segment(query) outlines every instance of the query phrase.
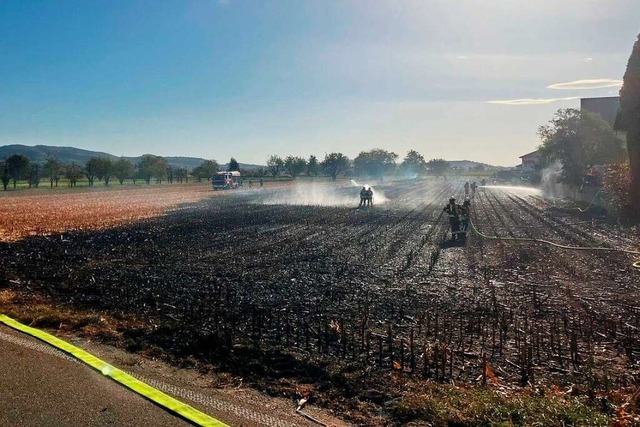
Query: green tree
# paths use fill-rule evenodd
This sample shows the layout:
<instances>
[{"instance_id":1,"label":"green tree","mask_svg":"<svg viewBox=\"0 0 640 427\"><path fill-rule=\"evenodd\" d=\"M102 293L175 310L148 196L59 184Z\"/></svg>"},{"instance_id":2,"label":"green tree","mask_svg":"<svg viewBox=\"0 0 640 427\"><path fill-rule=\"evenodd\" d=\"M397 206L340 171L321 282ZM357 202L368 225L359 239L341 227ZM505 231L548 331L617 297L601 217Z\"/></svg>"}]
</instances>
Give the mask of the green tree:
<instances>
[{"instance_id":1,"label":"green tree","mask_svg":"<svg viewBox=\"0 0 640 427\"><path fill-rule=\"evenodd\" d=\"M203 177L209 180L220 170L220 166L216 160L205 160L203 163L196 167L192 170L191 175L199 182L201 182Z\"/></svg>"},{"instance_id":2,"label":"green tree","mask_svg":"<svg viewBox=\"0 0 640 427\"><path fill-rule=\"evenodd\" d=\"M113 165L113 174L118 181L119 181L120 185L123 185L124 180L133 177L135 170L134 166L132 162L123 157L119 158Z\"/></svg>"},{"instance_id":3,"label":"green tree","mask_svg":"<svg viewBox=\"0 0 640 427\"><path fill-rule=\"evenodd\" d=\"M105 181L104 182L107 187L110 179L113 175L114 171L114 164L109 158L105 157L97 157L94 164L95 168L95 177L99 180Z\"/></svg>"},{"instance_id":4,"label":"green tree","mask_svg":"<svg viewBox=\"0 0 640 427\"><path fill-rule=\"evenodd\" d=\"M414 150L410 150L407 154L402 163L400 168L404 174L411 175L420 175L424 173L426 169L426 162L423 156L418 152Z\"/></svg>"},{"instance_id":5,"label":"green tree","mask_svg":"<svg viewBox=\"0 0 640 427\"><path fill-rule=\"evenodd\" d=\"M7 168L8 175L13 182L13 188L16 189L17 181L27 179L29 178L30 168L30 162L28 158L22 155L14 154L6 159L5 163Z\"/></svg>"},{"instance_id":6,"label":"green tree","mask_svg":"<svg viewBox=\"0 0 640 427\"><path fill-rule=\"evenodd\" d=\"M99 169L100 169L100 164L99 166L100 161L99 157L91 157L85 165L84 172L89 182L89 186L93 186L95 180Z\"/></svg>"},{"instance_id":7,"label":"green tree","mask_svg":"<svg viewBox=\"0 0 640 427\"><path fill-rule=\"evenodd\" d=\"M267 161L267 168L274 178L276 178L282 169L284 165L284 162L282 158L276 155L271 155Z\"/></svg>"},{"instance_id":8,"label":"green tree","mask_svg":"<svg viewBox=\"0 0 640 427\"><path fill-rule=\"evenodd\" d=\"M284 167L289 174L295 179L303 172L307 164L305 158L289 156L284 160Z\"/></svg>"},{"instance_id":9,"label":"green tree","mask_svg":"<svg viewBox=\"0 0 640 427\"><path fill-rule=\"evenodd\" d=\"M177 168L175 171L175 176L176 180L180 183L187 182L188 176L188 172L186 168Z\"/></svg>"},{"instance_id":10,"label":"green tree","mask_svg":"<svg viewBox=\"0 0 640 427\"><path fill-rule=\"evenodd\" d=\"M311 155L307 163L307 175L315 177L319 174L320 170L319 163L317 158L315 155Z\"/></svg>"},{"instance_id":11,"label":"green tree","mask_svg":"<svg viewBox=\"0 0 640 427\"><path fill-rule=\"evenodd\" d=\"M367 175L378 180L382 180L385 175L390 175L394 173L396 166L395 160L398 158L398 154L381 149L374 149L367 152L362 152L353 160L354 172L358 175Z\"/></svg>"},{"instance_id":12,"label":"green tree","mask_svg":"<svg viewBox=\"0 0 640 427\"><path fill-rule=\"evenodd\" d=\"M61 177L63 170L63 166L59 163L55 157L50 156L46 159L44 167L44 173L46 177L50 179L50 187L53 188L55 183L56 188L58 186L58 182Z\"/></svg>"},{"instance_id":13,"label":"green tree","mask_svg":"<svg viewBox=\"0 0 640 427\"><path fill-rule=\"evenodd\" d=\"M436 159L432 159L427 162L426 165L427 170L432 174L436 176L443 176L446 171L450 169L450 163L443 159L440 158Z\"/></svg>"},{"instance_id":14,"label":"green tree","mask_svg":"<svg viewBox=\"0 0 640 427\"><path fill-rule=\"evenodd\" d=\"M332 180L336 180L339 175L349 170L351 163L349 159L344 154L340 153L329 153L331 154L326 154L321 166L324 173L332 178Z\"/></svg>"},{"instance_id":15,"label":"green tree","mask_svg":"<svg viewBox=\"0 0 640 427\"><path fill-rule=\"evenodd\" d=\"M74 162L73 162L65 167L65 174L69 182L69 186L73 188L77 186L77 181L82 177L83 171L81 167Z\"/></svg>"},{"instance_id":16,"label":"green tree","mask_svg":"<svg viewBox=\"0 0 640 427\"><path fill-rule=\"evenodd\" d=\"M141 158L137 166L140 177L149 185L152 179L155 179L157 183L161 183L166 176L168 166L165 158L149 154L144 154Z\"/></svg>"},{"instance_id":17,"label":"green tree","mask_svg":"<svg viewBox=\"0 0 640 427\"><path fill-rule=\"evenodd\" d=\"M238 162L237 162L235 158L231 157L228 170L231 171L238 171L240 170L240 166Z\"/></svg>"},{"instance_id":18,"label":"green tree","mask_svg":"<svg viewBox=\"0 0 640 427\"><path fill-rule=\"evenodd\" d=\"M30 189L33 185L36 188L40 187L39 186L41 175L40 169L40 165L36 164L32 164L30 170L29 178L28 181L28 185Z\"/></svg>"},{"instance_id":19,"label":"green tree","mask_svg":"<svg viewBox=\"0 0 640 427\"><path fill-rule=\"evenodd\" d=\"M599 116L593 113L574 109L560 109L555 114L552 120L546 125L540 127L538 133L542 141L541 148L543 159L543 164L548 165L558 161L562 164L562 180L567 183L575 185L580 185L585 172L589 165L598 164L607 164L619 162L624 156L623 142L614 132L610 125Z\"/></svg>"},{"instance_id":20,"label":"green tree","mask_svg":"<svg viewBox=\"0 0 640 427\"><path fill-rule=\"evenodd\" d=\"M623 84L620 94L621 122L621 128L626 131L627 152L629 163L631 209L637 217L640 217L640 34L633 47L626 69L623 79Z\"/></svg>"},{"instance_id":21,"label":"green tree","mask_svg":"<svg viewBox=\"0 0 640 427\"><path fill-rule=\"evenodd\" d=\"M10 178L11 180L8 170L8 166L7 168L6 162L1 162L0 165L0 170L2 174L1 176L1 180L3 187L4 191L7 191L8 184L10 183Z\"/></svg>"}]
</instances>

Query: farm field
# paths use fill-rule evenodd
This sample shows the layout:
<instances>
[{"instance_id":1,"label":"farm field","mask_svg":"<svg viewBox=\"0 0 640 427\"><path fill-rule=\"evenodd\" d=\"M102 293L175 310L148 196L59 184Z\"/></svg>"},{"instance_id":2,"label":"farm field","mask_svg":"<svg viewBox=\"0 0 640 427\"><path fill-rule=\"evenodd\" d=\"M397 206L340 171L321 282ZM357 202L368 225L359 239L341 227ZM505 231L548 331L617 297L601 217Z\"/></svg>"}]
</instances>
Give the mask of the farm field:
<instances>
[{"instance_id":1,"label":"farm field","mask_svg":"<svg viewBox=\"0 0 640 427\"><path fill-rule=\"evenodd\" d=\"M318 403L364 426L406 422L423 415L403 413L398 403L422 382L481 384L498 389L570 387L576 396L588 399L630 389L640 378L640 270L631 265L639 257L619 252L566 250L540 243L485 239L471 233L465 244L449 242L448 223L442 210L450 195L462 198L459 181L409 181L386 183L375 188L374 207L356 209L359 187L346 184L312 184L217 194L204 187L185 194L168 186L149 193L122 192L82 193L55 202L55 196L23 196L1 200L0 287L37 293L66 308L98 311L121 317L131 315L143 320L139 326L118 331L125 345L133 351L155 347L177 359L195 358L267 391L297 397L303 387ZM640 231L580 212L568 204L548 199L532 189L485 187L472 200L472 221L480 232L495 237L544 239L568 246L640 249ZM96 229L77 230L80 217L97 222ZM179 209L166 209L188 201Z\"/></svg>"},{"instance_id":2,"label":"farm field","mask_svg":"<svg viewBox=\"0 0 640 427\"><path fill-rule=\"evenodd\" d=\"M211 196L210 183L194 183L157 186L117 187L105 187L101 186L79 189L53 189L45 188L19 192L0 192L0 241L14 241L27 236L48 234L71 230L101 229L120 225L145 218L157 216L170 209L184 203L193 202Z\"/></svg>"}]
</instances>

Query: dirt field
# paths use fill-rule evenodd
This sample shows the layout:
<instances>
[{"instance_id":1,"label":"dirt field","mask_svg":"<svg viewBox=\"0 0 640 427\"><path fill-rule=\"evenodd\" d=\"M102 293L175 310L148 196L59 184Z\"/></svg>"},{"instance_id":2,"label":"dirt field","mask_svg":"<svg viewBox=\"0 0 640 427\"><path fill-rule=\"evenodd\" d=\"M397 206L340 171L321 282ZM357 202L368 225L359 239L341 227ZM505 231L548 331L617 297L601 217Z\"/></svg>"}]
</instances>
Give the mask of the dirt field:
<instances>
[{"instance_id":1,"label":"dirt field","mask_svg":"<svg viewBox=\"0 0 640 427\"><path fill-rule=\"evenodd\" d=\"M424 181L380 185L373 208L355 209L358 187L323 185L247 191L206 199L158 217L98 231L74 231L0 244L0 286L36 291L70 307L141 316L151 327L120 331L132 351L155 346L176 357L194 357L240 377L266 391L297 395L302 384L311 389L316 401L366 425L375 412L380 422L400 422L385 403L404 393L393 385L398 377L475 384L486 379L498 387L525 385L574 385L577 394L589 395L632 386L640 381L640 269L633 268L634 256L617 252L569 251L542 244L482 239L472 234L464 244L450 244L443 207L451 193L460 196L460 182ZM480 231L491 236L542 238L570 246L640 248L640 233L545 198L532 191L486 187L472 199L472 220ZM44 225L33 231L61 229Z\"/></svg>"},{"instance_id":2,"label":"dirt field","mask_svg":"<svg viewBox=\"0 0 640 427\"><path fill-rule=\"evenodd\" d=\"M16 192L0 192L0 241L14 241L27 236L52 234L68 230L94 230L117 226L145 218L157 216L168 210L182 204L196 201L212 196L210 183L194 184L189 185L175 184L175 185L111 188L100 186L82 189L44 189Z\"/></svg>"}]
</instances>

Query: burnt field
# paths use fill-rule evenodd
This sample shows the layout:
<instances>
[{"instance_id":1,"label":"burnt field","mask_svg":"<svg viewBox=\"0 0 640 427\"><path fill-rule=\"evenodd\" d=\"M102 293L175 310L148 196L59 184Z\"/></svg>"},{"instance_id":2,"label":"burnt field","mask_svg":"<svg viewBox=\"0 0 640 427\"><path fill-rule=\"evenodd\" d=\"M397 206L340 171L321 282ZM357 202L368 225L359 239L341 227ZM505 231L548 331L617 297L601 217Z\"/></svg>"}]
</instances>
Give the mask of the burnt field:
<instances>
[{"instance_id":1,"label":"burnt field","mask_svg":"<svg viewBox=\"0 0 640 427\"><path fill-rule=\"evenodd\" d=\"M634 256L618 252L565 250L543 244L483 239L471 233L465 244L449 244L448 224L442 208L451 194L460 195L460 183L424 181L380 185L386 201L371 208L356 209L358 187L311 186L249 191L199 201L155 218L100 231L74 231L0 244L0 287L37 293L63 306L143 319L147 327L121 330L123 341L133 351L153 346L177 358L195 358L259 384L267 390L295 390L297 384L310 384L320 403L336 407L349 398L381 404L395 395L392 385L385 391L389 372L398 377L470 384L485 381L501 387L535 384L575 384L587 393L635 385L640 379L640 269L633 268ZM571 246L639 249L640 237L636 229L620 226L545 198L530 190L482 188L472 201L472 220L481 232L490 236L540 238Z\"/></svg>"}]
</instances>

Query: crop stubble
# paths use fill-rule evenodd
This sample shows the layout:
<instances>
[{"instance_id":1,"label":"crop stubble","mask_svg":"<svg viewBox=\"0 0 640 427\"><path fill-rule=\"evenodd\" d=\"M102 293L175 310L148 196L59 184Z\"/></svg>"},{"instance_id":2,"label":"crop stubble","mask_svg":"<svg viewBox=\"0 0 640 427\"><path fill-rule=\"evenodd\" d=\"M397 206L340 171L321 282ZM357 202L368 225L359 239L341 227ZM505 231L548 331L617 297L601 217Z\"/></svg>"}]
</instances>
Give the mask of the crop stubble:
<instances>
[{"instance_id":1,"label":"crop stubble","mask_svg":"<svg viewBox=\"0 0 640 427\"><path fill-rule=\"evenodd\" d=\"M540 380L556 383L570 382L596 388L636 381L639 372L640 342L638 318L639 272L631 267L631 257L619 253L569 252L537 244L485 241L472 235L464 246L448 244L447 222L441 210L450 194L460 194L459 184L428 181L382 186L390 203L370 209L259 204L256 191L201 201L161 217L124 225L122 216L142 218L114 205L129 204L126 197L93 206L125 213L99 226L121 225L115 228L30 238L0 245L0 263L6 279L15 279L72 306L141 314L156 325L155 331L145 337L135 331L125 331L129 339L152 343L178 355L194 355L220 364L248 376L295 376L310 382L317 373L304 360L357 364L435 380L477 382L485 359L501 384L524 384ZM506 190L485 189L472 202L474 222L484 233L505 236L544 238L567 244L586 246L619 245L638 248L639 237L613 224L598 222L575 211L557 209L549 200ZM277 366L237 362L276 351L291 357ZM29 231L60 231L57 218L54 225ZM153 194L151 205L166 194ZM362 390L341 390L357 396ZM43 202L56 212L55 203ZM44 218L56 218L51 211Z\"/></svg>"}]
</instances>

